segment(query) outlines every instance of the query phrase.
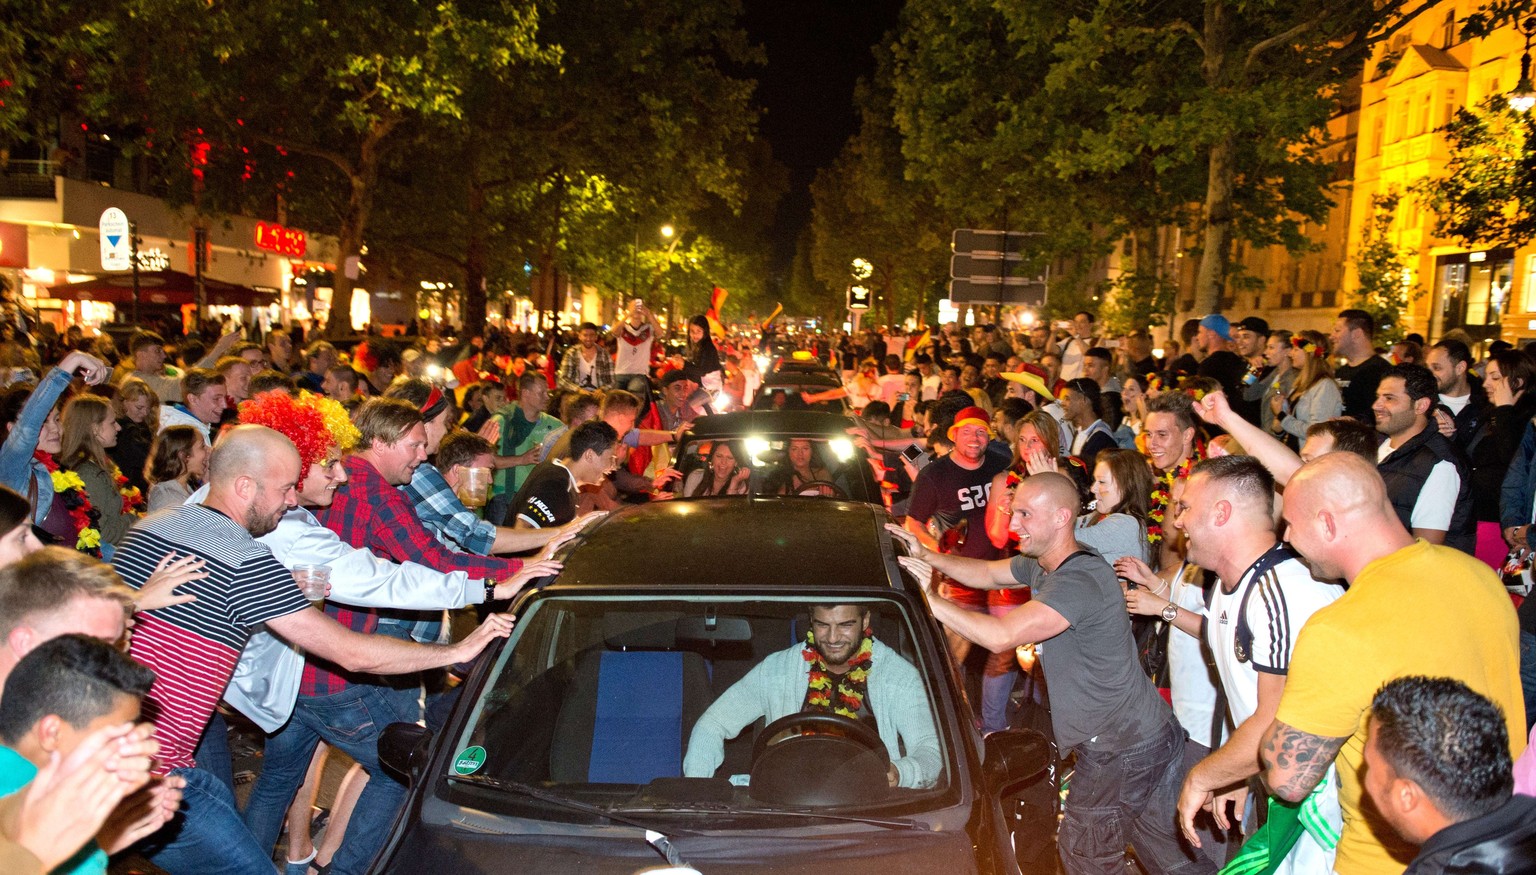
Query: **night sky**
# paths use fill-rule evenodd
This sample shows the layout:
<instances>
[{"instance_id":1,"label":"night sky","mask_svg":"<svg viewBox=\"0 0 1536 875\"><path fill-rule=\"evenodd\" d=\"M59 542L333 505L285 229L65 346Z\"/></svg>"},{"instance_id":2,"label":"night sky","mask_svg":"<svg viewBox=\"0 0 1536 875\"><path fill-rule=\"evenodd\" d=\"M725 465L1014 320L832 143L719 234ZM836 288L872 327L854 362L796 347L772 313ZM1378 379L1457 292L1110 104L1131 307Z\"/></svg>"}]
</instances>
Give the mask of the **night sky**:
<instances>
[{"instance_id":1,"label":"night sky","mask_svg":"<svg viewBox=\"0 0 1536 875\"><path fill-rule=\"evenodd\" d=\"M811 208L809 187L818 169L830 164L848 138L856 132L857 117L851 100L856 79L873 73L874 61L870 48L896 26L901 0L745 0L744 24L751 38L766 49L767 65L756 70L758 101L765 111L760 130L771 145L776 158L790 169L790 188L781 204L773 233L775 274L782 280L787 275L797 236L809 221Z\"/></svg>"}]
</instances>

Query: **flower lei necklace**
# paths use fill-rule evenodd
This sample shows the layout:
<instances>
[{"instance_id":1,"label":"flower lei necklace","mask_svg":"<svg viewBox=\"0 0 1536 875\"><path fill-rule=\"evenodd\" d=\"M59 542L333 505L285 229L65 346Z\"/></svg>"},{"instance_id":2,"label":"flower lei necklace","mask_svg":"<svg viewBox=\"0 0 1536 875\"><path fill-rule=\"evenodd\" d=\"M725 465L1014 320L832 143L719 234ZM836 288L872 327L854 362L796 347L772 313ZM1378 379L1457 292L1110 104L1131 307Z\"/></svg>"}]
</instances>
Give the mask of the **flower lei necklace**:
<instances>
[{"instance_id":1,"label":"flower lei necklace","mask_svg":"<svg viewBox=\"0 0 1536 875\"><path fill-rule=\"evenodd\" d=\"M1205 443L1197 439L1191 454L1177 466L1158 478L1152 492L1148 516L1147 535L1149 544L1155 545L1163 539L1165 517L1170 500L1172 487L1175 482L1186 479L1194 465L1205 457Z\"/></svg>"},{"instance_id":2,"label":"flower lei necklace","mask_svg":"<svg viewBox=\"0 0 1536 875\"><path fill-rule=\"evenodd\" d=\"M55 495L54 500L62 503L76 532L75 550L100 558L101 534L99 528L100 513L92 504L86 491L84 482L74 471L62 471L52 455L42 450L36 450L33 457L49 471Z\"/></svg>"},{"instance_id":3,"label":"flower lei necklace","mask_svg":"<svg viewBox=\"0 0 1536 875\"><path fill-rule=\"evenodd\" d=\"M114 463L110 473L117 489L122 498L122 512L128 514L141 515L146 505L146 500L139 488L131 484L128 479Z\"/></svg>"},{"instance_id":4,"label":"flower lei necklace","mask_svg":"<svg viewBox=\"0 0 1536 875\"><path fill-rule=\"evenodd\" d=\"M814 712L829 712L853 719L859 719L861 711L865 710L868 676L872 661L872 631L866 628L859 648L849 663L850 670L839 676L830 672L815 645L814 632L808 632L803 657L810 665L807 693L801 711Z\"/></svg>"}]
</instances>

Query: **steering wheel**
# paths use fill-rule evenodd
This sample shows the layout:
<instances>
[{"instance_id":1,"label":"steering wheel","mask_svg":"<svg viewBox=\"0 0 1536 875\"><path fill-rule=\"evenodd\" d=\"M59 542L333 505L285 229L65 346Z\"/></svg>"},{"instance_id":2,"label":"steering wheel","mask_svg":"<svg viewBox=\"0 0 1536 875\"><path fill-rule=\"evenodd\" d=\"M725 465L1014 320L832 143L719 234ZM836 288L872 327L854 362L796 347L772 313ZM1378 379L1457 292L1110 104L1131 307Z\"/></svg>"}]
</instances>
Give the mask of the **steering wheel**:
<instances>
[{"instance_id":1,"label":"steering wheel","mask_svg":"<svg viewBox=\"0 0 1536 875\"><path fill-rule=\"evenodd\" d=\"M847 499L846 493L831 481L819 480L802 483L793 494L800 496L811 496Z\"/></svg>"},{"instance_id":2,"label":"steering wheel","mask_svg":"<svg viewBox=\"0 0 1536 875\"><path fill-rule=\"evenodd\" d=\"M889 791L890 754L877 731L859 720L828 712L806 712L791 714L769 723L758 735L753 745L749 792L754 799L777 804L804 806L844 805L882 799Z\"/></svg>"}]
</instances>

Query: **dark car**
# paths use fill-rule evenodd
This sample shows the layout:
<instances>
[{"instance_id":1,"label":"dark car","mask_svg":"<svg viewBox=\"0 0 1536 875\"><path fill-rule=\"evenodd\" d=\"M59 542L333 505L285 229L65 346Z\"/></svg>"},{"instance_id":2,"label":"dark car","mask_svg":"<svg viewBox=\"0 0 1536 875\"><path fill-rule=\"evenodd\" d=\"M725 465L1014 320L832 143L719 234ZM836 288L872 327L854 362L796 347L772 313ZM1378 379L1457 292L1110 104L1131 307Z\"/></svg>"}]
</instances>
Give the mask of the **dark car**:
<instances>
[{"instance_id":1,"label":"dark car","mask_svg":"<svg viewBox=\"0 0 1536 875\"><path fill-rule=\"evenodd\" d=\"M572 542L558 580L519 599L513 636L484 655L437 739L415 724L392 724L380 745L381 760L412 782L408 802L373 873L459 872L630 873L669 862L709 875L756 872L927 873L1054 871L1055 757L1049 741L1031 730L1008 730L982 738L959 688L943 635L917 586L902 575L881 508L856 502L756 498L654 503L616 511ZM724 745L720 711L750 721L738 683L767 659L799 666L810 618L851 609L872 628L871 653L905 681L900 695L869 699L876 722L804 712L793 689L784 716L764 725L771 706ZM777 674L764 670L748 686L781 676L796 686L795 670Z\"/></svg>"},{"instance_id":2,"label":"dark car","mask_svg":"<svg viewBox=\"0 0 1536 875\"><path fill-rule=\"evenodd\" d=\"M860 424L853 417L812 411L764 411L754 410L706 416L694 420L680 438L676 465L684 477L677 494L690 497L715 477L705 480L717 459L724 468L726 457L717 457L721 443L743 478L741 494L756 495L791 494L849 499L879 504L883 502L878 479L866 453L851 437L848 430ZM812 477L793 477L795 461L806 466L807 453Z\"/></svg>"},{"instance_id":3,"label":"dark car","mask_svg":"<svg viewBox=\"0 0 1536 875\"><path fill-rule=\"evenodd\" d=\"M792 355L781 357L774 361L770 373L775 374L813 374L830 376L837 379L838 373L828 365L805 352L798 352Z\"/></svg>"},{"instance_id":4,"label":"dark car","mask_svg":"<svg viewBox=\"0 0 1536 875\"><path fill-rule=\"evenodd\" d=\"M832 371L820 372L782 372L765 375L751 403L752 410L813 410L836 413L846 413L850 411L841 379Z\"/></svg>"}]
</instances>

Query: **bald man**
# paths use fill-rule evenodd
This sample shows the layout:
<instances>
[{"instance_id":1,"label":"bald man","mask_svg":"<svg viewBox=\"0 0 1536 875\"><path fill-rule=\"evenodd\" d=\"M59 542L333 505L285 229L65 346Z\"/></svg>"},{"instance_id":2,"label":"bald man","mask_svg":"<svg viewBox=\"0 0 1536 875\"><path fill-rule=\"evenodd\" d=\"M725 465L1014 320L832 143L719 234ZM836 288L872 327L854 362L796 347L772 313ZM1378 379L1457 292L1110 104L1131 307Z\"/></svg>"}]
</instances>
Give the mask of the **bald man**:
<instances>
[{"instance_id":1,"label":"bald man","mask_svg":"<svg viewBox=\"0 0 1536 875\"><path fill-rule=\"evenodd\" d=\"M1180 840L1175 824L1176 800L1184 775L1185 732L1140 667L1122 591L1113 571L1101 556L1078 545L1073 528L1080 509L1075 484L1065 476L1055 472L1032 475L1018 486L1013 497L1011 530L1019 536L1020 556L990 561L933 552L908 531L891 524L886 528L908 548L900 562L921 582L935 616L952 631L997 653L1025 644L1049 641L1041 657L1052 699L1052 724L1058 747L1076 754L1076 766L1059 837L1060 858L1067 875L1124 872L1124 847L1131 845L1148 873L1214 873L1215 866ZM934 568L977 590L1029 586L1034 591L1032 600L1000 618L965 610L936 594L932 580Z\"/></svg>"},{"instance_id":2,"label":"bald man","mask_svg":"<svg viewBox=\"0 0 1536 875\"><path fill-rule=\"evenodd\" d=\"M1455 678L1501 707L1514 756L1525 748L1524 708L1518 674L1518 629L1512 605L1499 579L1489 567L1460 551L1412 537L1389 502L1384 482L1372 463L1350 452L1321 455L1300 468L1287 485L1284 512L1289 543L1308 561L1317 577L1346 580L1350 587L1341 598L1310 616L1297 641L1275 719L1264 734L1260 750L1264 781L1274 795L1296 804L1308 799L1336 757L1343 825L1334 868L1339 875L1399 874L1414 857L1414 850L1386 831L1373 829L1361 804L1366 723L1373 696L1386 682L1409 675Z\"/></svg>"},{"instance_id":3,"label":"bald man","mask_svg":"<svg viewBox=\"0 0 1536 875\"><path fill-rule=\"evenodd\" d=\"M210 772L195 767L193 754L253 629L261 624L290 643L351 670L387 674L417 671L472 659L490 641L507 633L511 620L498 614L458 645L432 646L352 632L310 606L291 575L256 538L274 530L283 514L296 503L300 458L292 443L280 433L261 426L243 425L226 432L215 446L209 467L209 493L203 504L182 505L150 515L128 532L113 558L113 566L128 585L139 589L167 553L202 557L207 578L183 585L181 592L197 597L192 602L139 613L130 650L135 659L155 669L156 681L145 701L145 713L154 719L161 744L159 770L186 777L183 819L146 840L145 855L169 873L272 875L271 848L262 848L243 824L228 787Z\"/></svg>"}]
</instances>

